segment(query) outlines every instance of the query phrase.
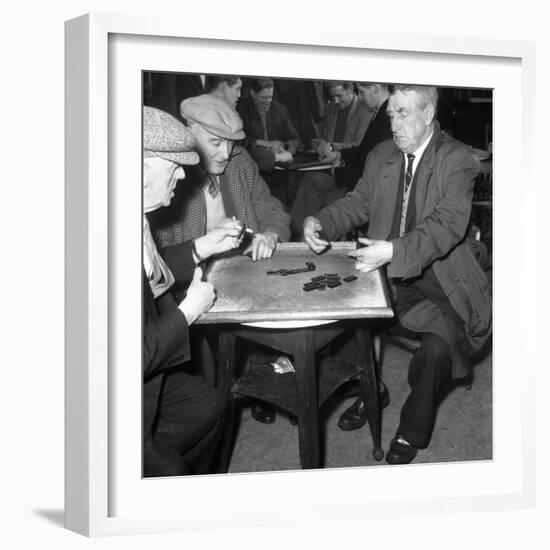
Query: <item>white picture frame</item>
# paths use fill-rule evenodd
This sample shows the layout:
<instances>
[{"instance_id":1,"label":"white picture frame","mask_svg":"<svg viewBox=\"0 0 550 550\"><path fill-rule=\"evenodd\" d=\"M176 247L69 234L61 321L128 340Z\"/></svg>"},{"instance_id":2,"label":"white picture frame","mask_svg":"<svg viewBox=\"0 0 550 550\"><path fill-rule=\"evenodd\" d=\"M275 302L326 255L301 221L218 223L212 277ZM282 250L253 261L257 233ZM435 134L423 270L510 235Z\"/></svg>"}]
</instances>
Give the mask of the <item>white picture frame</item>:
<instances>
[{"instance_id":1,"label":"white picture frame","mask_svg":"<svg viewBox=\"0 0 550 550\"><path fill-rule=\"evenodd\" d=\"M231 29L194 21L185 37L179 22L164 18L104 15L86 15L66 23L66 528L90 536L193 530L206 528L289 524L295 521L320 522L441 512L512 509L535 505L535 437L526 419L535 417L535 350L523 341L506 352L502 344L529 330L521 299L533 298L533 286L524 272L516 276L517 302L510 303L506 288L510 264L505 248L516 247L527 255L526 239L536 224L530 213L535 194L531 174L534 148L525 129L534 126L534 112L524 107L534 103L535 49L532 43L499 40L330 31L321 35L313 29ZM362 61L369 60L369 79L383 81L420 81L437 84L472 85L494 82L495 113L494 122L495 234L495 343L493 361L499 370L495 377L494 460L487 463L428 465L392 468L356 469L142 480L136 468L136 441L140 440L139 405L140 374L130 367L141 363L140 322L139 236L141 188L140 135L141 69L257 74L268 54L271 73L278 76L330 77L362 80ZM512 190L519 180L525 193L519 209ZM259 491L270 496L268 504L260 508L252 497ZM516 212L513 232L505 213L515 206ZM338 491L338 487L369 487L369 491ZM120 469L121 455L127 459L128 480ZM196 55L177 59L179 49ZM219 55L247 51L247 56ZM512 99L523 108L511 110ZM505 439L504 430L518 435ZM521 362L521 373L513 367Z\"/></svg>"}]
</instances>

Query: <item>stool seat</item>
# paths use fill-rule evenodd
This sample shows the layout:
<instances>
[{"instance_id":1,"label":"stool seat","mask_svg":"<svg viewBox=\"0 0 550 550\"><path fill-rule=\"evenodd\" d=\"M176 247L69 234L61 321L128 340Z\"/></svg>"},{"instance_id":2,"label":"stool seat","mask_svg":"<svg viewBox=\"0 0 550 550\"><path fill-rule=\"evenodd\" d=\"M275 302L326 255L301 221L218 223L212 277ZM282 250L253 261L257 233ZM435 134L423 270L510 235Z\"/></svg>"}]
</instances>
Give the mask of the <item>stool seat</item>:
<instances>
[{"instance_id":1,"label":"stool seat","mask_svg":"<svg viewBox=\"0 0 550 550\"><path fill-rule=\"evenodd\" d=\"M297 415L296 376L294 372L282 374L276 373L270 364L255 364L238 380L231 390L234 395L249 397L270 403L292 414ZM326 358L318 367L318 407L320 408L330 395L336 391L339 387L348 381L359 376L362 366L352 363L344 362L334 358Z\"/></svg>"}]
</instances>

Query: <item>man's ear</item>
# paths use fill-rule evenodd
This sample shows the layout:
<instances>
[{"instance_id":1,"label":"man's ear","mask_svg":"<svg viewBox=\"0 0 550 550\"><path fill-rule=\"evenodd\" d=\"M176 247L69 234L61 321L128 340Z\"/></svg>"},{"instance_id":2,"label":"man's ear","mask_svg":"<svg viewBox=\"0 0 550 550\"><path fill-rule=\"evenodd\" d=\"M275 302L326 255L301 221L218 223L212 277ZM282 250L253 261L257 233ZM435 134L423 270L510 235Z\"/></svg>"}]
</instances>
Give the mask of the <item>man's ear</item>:
<instances>
[{"instance_id":1,"label":"man's ear","mask_svg":"<svg viewBox=\"0 0 550 550\"><path fill-rule=\"evenodd\" d=\"M187 127L190 132L196 137L197 127L198 129L199 124L193 121L189 121L188 123L187 121Z\"/></svg>"},{"instance_id":2,"label":"man's ear","mask_svg":"<svg viewBox=\"0 0 550 550\"><path fill-rule=\"evenodd\" d=\"M149 172L149 168L148 164L147 159L143 159L143 188L145 189L149 188L151 184L150 179L148 176Z\"/></svg>"},{"instance_id":3,"label":"man's ear","mask_svg":"<svg viewBox=\"0 0 550 550\"><path fill-rule=\"evenodd\" d=\"M435 108L433 104L432 103L428 103L428 104L424 110L424 115L426 124L428 124L428 125L432 123L435 117Z\"/></svg>"}]
</instances>

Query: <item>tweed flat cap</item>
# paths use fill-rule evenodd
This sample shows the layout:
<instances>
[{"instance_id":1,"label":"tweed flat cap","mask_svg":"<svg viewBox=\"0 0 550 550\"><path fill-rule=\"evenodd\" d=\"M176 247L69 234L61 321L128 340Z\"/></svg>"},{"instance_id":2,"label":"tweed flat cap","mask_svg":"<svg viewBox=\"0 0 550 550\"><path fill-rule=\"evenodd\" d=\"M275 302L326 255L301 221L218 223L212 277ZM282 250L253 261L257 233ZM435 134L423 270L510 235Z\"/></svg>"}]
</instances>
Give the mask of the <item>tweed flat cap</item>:
<instances>
[{"instance_id":1,"label":"tweed flat cap","mask_svg":"<svg viewBox=\"0 0 550 550\"><path fill-rule=\"evenodd\" d=\"M244 139L245 135L242 120L235 110L230 107L225 101L211 94L203 94L195 97L188 98L181 102L180 107L180 111L182 118L199 124L209 132L218 137L234 141Z\"/></svg>"},{"instance_id":2,"label":"tweed flat cap","mask_svg":"<svg viewBox=\"0 0 550 550\"><path fill-rule=\"evenodd\" d=\"M144 107L143 112L143 154L144 158L151 157L159 157L183 165L194 165L199 163L199 155L194 151L195 147L195 141L193 136L183 123L171 115L159 109L151 107Z\"/></svg>"}]
</instances>

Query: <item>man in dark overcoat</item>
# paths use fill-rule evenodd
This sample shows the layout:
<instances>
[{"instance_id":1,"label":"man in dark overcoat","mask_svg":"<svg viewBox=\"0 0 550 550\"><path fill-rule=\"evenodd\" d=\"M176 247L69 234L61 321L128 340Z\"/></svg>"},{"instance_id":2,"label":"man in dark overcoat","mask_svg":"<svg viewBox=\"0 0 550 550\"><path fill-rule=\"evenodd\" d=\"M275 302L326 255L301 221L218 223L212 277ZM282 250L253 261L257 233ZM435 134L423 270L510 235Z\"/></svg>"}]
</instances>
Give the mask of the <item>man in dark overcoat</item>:
<instances>
[{"instance_id":1,"label":"man in dark overcoat","mask_svg":"<svg viewBox=\"0 0 550 550\"><path fill-rule=\"evenodd\" d=\"M410 361L408 372L410 392L401 410L400 421L386 457L389 464L411 463L419 450L428 446L430 440L438 404L451 379L466 376L469 371L469 357L491 337L492 312L489 282L476 258L475 249L466 236L469 221L474 183L479 167L472 148L452 138L441 130L436 119L437 91L434 87L397 85L390 96L386 110L391 122L393 139L382 142L369 155L361 178L353 191L315 215L304 220L304 237L309 246L320 254L329 244L319 236L321 230L332 240L368 223L368 238L359 239L366 246L350 253L356 260L356 267L364 273L384 266L390 281L397 318L401 326L420 336L421 344ZM346 413L349 426L359 427L365 420L364 404L360 398Z\"/></svg>"}]
</instances>

